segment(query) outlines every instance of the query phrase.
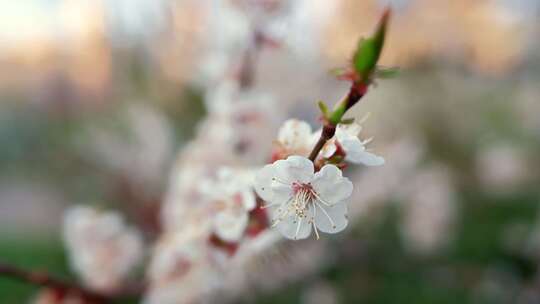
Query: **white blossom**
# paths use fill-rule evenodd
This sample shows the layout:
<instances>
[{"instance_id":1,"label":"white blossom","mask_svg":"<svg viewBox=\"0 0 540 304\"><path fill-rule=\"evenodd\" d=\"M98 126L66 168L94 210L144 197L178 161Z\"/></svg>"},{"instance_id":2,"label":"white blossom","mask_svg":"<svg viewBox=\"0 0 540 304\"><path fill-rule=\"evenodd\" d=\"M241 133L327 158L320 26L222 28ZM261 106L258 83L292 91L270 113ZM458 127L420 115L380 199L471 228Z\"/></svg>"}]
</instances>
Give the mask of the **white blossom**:
<instances>
[{"instance_id":1,"label":"white blossom","mask_svg":"<svg viewBox=\"0 0 540 304\"><path fill-rule=\"evenodd\" d=\"M255 208L256 204L256 198L252 186L252 176L251 172L243 170L235 170L224 167L219 170L217 176L216 181L210 181L204 184L203 192L211 198L215 212L213 226L214 231L222 240L234 242L239 241L242 237L248 224L249 216L249 212Z\"/></svg>"},{"instance_id":2,"label":"white blossom","mask_svg":"<svg viewBox=\"0 0 540 304\"><path fill-rule=\"evenodd\" d=\"M276 153L280 154L279 158L284 158L290 155L300 155L307 156L314 145L316 140L315 135L317 134L313 134L311 126L305 121L294 119L289 119L282 125L278 133L277 143L278 145Z\"/></svg>"},{"instance_id":3,"label":"white blossom","mask_svg":"<svg viewBox=\"0 0 540 304\"><path fill-rule=\"evenodd\" d=\"M367 151L366 146L372 139L368 139L363 141L358 138L358 135L362 129L361 125L354 123L350 124L340 124L337 126L335 136L325 144L322 150L323 157L328 158L338 151L339 146L345 153L345 160L352 163L359 164L363 164L367 166L378 166L384 164L384 158Z\"/></svg>"},{"instance_id":4,"label":"white blossom","mask_svg":"<svg viewBox=\"0 0 540 304\"><path fill-rule=\"evenodd\" d=\"M86 206L74 206L66 212L64 222L64 239L69 252L70 261L74 269L89 287L96 290L107 291L120 287L125 278L141 259L143 255L143 240L136 230L126 225L120 214L113 212L101 212Z\"/></svg>"},{"instance_id":5,"label":"white blossom","mask_svg":"<svg viewBox=\"0 0 540 304\"><path fill-rule=\"evenodd\" d=\"M318 238L318 230L327 233L336 233L341 231L348 225L346 200L352 195L353 185L347 178L343 177L341 172L335 165L325 165L320 171L315 173L313 163L305 157L297 156L291 156L284 160L279 160L261 169L255 179L255 185L258 195L268 203L267 207L277 207L274 212L273 223L284 236L290 239L303 239L309 236L313 227Z\"/></svg>"},{"instance_id":6,"label":"white blossom","mask_svg":"<svg viewBox=\"0 0 540 304\"><path fill-rule=\"evenodd\" d=\"M528 180L530 169L527 160L527 154L521 149L508 143L496 143L492 145L478 150L476 157L476 170L481 186L494 193L501 194L508 193L517 189Z\"/></svg>"},{"instance_id":7,"label":"white blossom","mask_svg":"<svg viewBox=\"0 0 540 304\"><path fill-rule=\"evenodd\" d=\"M207 239L209 235L205 227L191 226L181 231L163 234L154 249L151 261L148 268L147 276L149 283L149 287L145 294L144 303L151 304L201 303L205 295L219 284L218 277L211 263Z\"/></svg>"}]
</instances>

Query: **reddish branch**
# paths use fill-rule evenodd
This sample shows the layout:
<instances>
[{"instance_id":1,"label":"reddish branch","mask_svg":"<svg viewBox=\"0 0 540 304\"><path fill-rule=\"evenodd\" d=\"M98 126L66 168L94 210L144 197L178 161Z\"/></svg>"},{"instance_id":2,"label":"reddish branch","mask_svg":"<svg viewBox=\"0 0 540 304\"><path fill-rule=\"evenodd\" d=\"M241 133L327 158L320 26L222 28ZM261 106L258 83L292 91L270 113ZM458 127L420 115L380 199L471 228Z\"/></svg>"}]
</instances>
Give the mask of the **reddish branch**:
<instances>
[{"instance_id":1,"label":"reddish branch","mask_svg":"<svg viewBox=\"0 0 540 304\"><path fill-rule=\"evenodd\" d=\"M327 141L331 139L335 134L337 124L331 123L328 119L324 119L324 123L322 132L320 137L315 146L309 155L309 159L314 162ZM353 106L367 93L367 89L370 84L360 83L353 83L347 95L344 100L345 109L344 114Z\"/></svg>"},{"instance_id":2,"label":"reddish branch","mask_svg":"<svg viewBox=\"0 0 540 304\"><path fill-rule=\"evenodd\" d=\"M244 89L248 88L252 86L255 80L256 69L256 64L258 55L261 48L267 39L265 38L263 33L258 30L254 30L252 36L252 40L249 45L246 49L243 55L239 71L239 81L240 87Z\"/></svg>"},{"instance_id":3,"label":"reddish branch","mask_svg":"<svg viewBox=\"0 0 540 304\"><path fill-rule=\"evenodd\" d=\"M103 303L109 303L110 301L109 297L87 289L74 283L58 278L52 276L44 272L36 271L31 272L5 263L0 263L0 276L10 277L17 280L39 286L50 288L61 293L74 295L89 303L94 303L98 304Z\"/></svg>"},{"instance_id":4,"label":"reddish branch","mask_svg":"<svg viewBox=\"0 0 540 304\"><path fill-rule=\"evenodd\" d=\"M0 275L38 286L48 288L60 294L74 296L84 301L84 303L95 304L104 304L111 303L113 299L133 297L140 296L145 286L138 285L126 286L125 288L109 293L101 293L90 290L82 286L67 280L59 278L42 271L28 271L18 267L5 263L0 262Z\"/></svg>"}]
</instances>

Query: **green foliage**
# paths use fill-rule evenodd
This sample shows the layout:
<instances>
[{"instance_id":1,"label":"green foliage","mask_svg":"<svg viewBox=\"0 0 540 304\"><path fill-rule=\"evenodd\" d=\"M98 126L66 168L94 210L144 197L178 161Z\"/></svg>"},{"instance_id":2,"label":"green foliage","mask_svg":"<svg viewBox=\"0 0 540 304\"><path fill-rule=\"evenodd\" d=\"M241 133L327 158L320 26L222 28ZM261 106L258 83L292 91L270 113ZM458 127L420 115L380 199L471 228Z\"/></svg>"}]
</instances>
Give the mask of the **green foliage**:
<instances>
[{"instance_id":1,"label":"green foliage","mask_svg":"<svg viewBox=\"0 0 540 304\"><path fill-rule=\"evenodd\" d=\"M0 261L12 264L25 269L47 271L58 275L64 278L70 278L68 267L64 250L60 240L30 239L0 239ZM0 277L0 303L26 303L40 288L9 278Z\"/></svg>"}]
</instances>

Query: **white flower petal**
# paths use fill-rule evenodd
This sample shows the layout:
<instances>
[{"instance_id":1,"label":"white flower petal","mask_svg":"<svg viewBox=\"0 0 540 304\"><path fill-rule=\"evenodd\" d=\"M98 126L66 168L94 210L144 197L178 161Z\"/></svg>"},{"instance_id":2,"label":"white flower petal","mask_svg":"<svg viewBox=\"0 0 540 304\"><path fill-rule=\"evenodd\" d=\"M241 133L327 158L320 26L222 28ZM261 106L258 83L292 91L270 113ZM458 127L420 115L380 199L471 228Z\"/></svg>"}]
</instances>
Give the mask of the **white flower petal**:
<instances>
[{"instance_id":1,"label":"white flower petal","mask_svg":"<svg viewBox=\"0 0 540 304\"><path fill-rule=\"evenodd\" d=\"M268 202L272 201L274 194L272 188L273 180L272 180L275 174L275 168L273 164L270 164L263 167L256 175L254 183L255 189L257 194L264 200Z\"/></svg>"},{"instance_id":2,"label":"white flower petal","mask_svg":"<svg viewBox=\"0 0 540 304\"><path fill-rule=\"evenodd\" d=\"M311 183L314 189L322 200L324 204L329 204L331 205L348 199L352 195L353 186L351 182L346 178L342 176L342 172L335 165L325 165L320 171L316 173L314 178Z\"/></svg>"},{"instance_id":3,"label":"white flower petal","mask_svg":"<svg viewBox=\"0 0 540 304\"><path fill-rule=\"evenodd\" d=\"M352 151L348 151L346 156L346 160L352 162L352 163L363 164L367 166L379 166L384 164L385 162L384 158L371 153L364 150L361 151L357 150L350 150Z\"/></svg>"},{"instance_id":4,"label":"white flower petal","mask_svg":"<svg viewBox=\"0 0 540 304\"><path fill-rule=\"evenodd\" d=\"M214 226L216 234L222 239L226 241L234 242L240 240L247 226L248 222L248 216L247 212L234 212L230 211L228 212L224 211L217 214L214 222Z\"/></svg>"},{"instance_id":5,"label":"white flower petal","mask_svg":"<svg viewBox=\"0 0 540 304\"><path fill-rule=\"evenodd\" d=\"M304 121L299 120L295 119L290 119L285 122L280 129L278 135L278 141L282 144L287 148L292 150L296 150L306 148L312 135L312 130L310 125Z\"/></svg>"},{"instance_id":6,"label":"white flower petal","mask_svg":"<svg viewBox=\"0 0 540 304\"><path fill-rule=\"evenodd\" d=\"M275 177L279 179L279 181L284 182L290 185L294 182L306 183L310 182L313 177L314 169L314 165L310 160L305 157L299 156L290 156L285 160L279 160L274 163L276 173Z\"/></svg>"},{"instance_id":7,"label":"white flower petal","mask_svg":"<svg viewBox=\"0 0 540 304\"><path fill-rule=\"evenodd\" d=\"M351 124L339 124L336 130L336 138L339 140L350 138L355 137L353 138L358 138L358 135L362 129L362 128L359 124L353 123Z\"/></svg>"},{"instance_id":8,"label":"white flower petal","mask_svg":"<svg viewBox=\"0 0 540 304\"><path fill-rule=\"evenodd\" d=\"M276 163L279 162L285 162L285 160L281 160L271 164L267 165L262 168L257 174L255 178L255 189L257 194L265 201L271 204L279 204L287 201L290 197L292 189L288 183L284 184L278 176L276 168L277 168Z\"/></svg>"},{"instance_id":9,"label":"white flower petal","mask_svg":"<svg viewBox=\"0 0 540 304\"><path fill-rule=\"evenodd\" d=\"M245 210L249 211L254 209L256 205L256 198L252 190L247 190L241 192L242 203Z\"/></svg>"},{"instance_id":10,"label":"white flower petal","mask_svg":"<svg viewBox=\"0 0 540 304\"><path fill-rule=\"evenodd\" d=\"M347 206L345 202L340 202L329 207L324 205L320 203L316 203L314 212L315 222L316 227L321 231L327 233L337 233L345 229L348 223L347 214Z\"/></svg>"},{"instance_id":11,"label":"white flower petal","mask_svg":"<svg viewBox=\"0 0 540 304\"><path fill-rule=\"evenodd\" d=\"M278 223L277 227L281 234L283 234L286 238L294 240L304 239L308 237L311 233L312 228L312 224L310 224L308 220L311 217L307 217L297 221L297 216L293 213L292 213Z\"/></svg>"},{"instance_id":12,"label":"white flower petal","mask_svg":"<svg viewBox=\"0 0 540 304\"><path fill-rule=\"evenodd\" d=\"M321 155L325 158L329 158L334 155L334 154L337 150L337 146L334 139L327 141L327 143L322 147L320 155Z\"/></svg>"}]
</instances>

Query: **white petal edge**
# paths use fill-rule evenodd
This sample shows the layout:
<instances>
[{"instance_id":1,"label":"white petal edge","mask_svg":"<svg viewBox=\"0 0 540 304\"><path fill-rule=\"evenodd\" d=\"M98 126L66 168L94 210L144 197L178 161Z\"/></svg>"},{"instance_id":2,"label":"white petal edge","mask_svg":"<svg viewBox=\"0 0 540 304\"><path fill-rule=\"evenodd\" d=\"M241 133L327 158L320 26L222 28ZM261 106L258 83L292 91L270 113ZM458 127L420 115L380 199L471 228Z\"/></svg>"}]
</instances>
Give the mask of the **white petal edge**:
<instances>
[{"instance_id":1,"label":"white petal edge","mask_svg":"<svg viewBox=\"0 0 540 304\"><path fill-rule=\"evenodd\" d=\"M312 162L305 157L293 155L294 156L290 156L285 160L279 160L274 163L276 173L275 177L279 179L279 181L290 185L294 182L306 183L310 182L313 178L314 172L314 166Z\"/></svg>"},{"instance_id":2,"label":"white petal edge","mask_svg":"<svg viewBox=\"0 0 540 304\"><path fill-rule=\"evenodd\" d=\"M325 165L320 171L316 173L314 178L311 183L314 189L322 200L325 201L322 203L331 205L348 199L352 195L353 185L348 178L342 176L342 172L334 165Z\"/></svg>"},{"instance_id":3,"label":"white petal edge","mask_svg":"<svg viewBox=\"0 0 540 304\"><path fill-rule=\"evenodd\" d=\"M318 229L323 232L332 234L340 232L346 228L348 224L347 212L348 208L345 202L341 202L328 207L323 205L319 203L315 208L314 214L315 220L315 224Z\"/></svg>"}]
</instances>

